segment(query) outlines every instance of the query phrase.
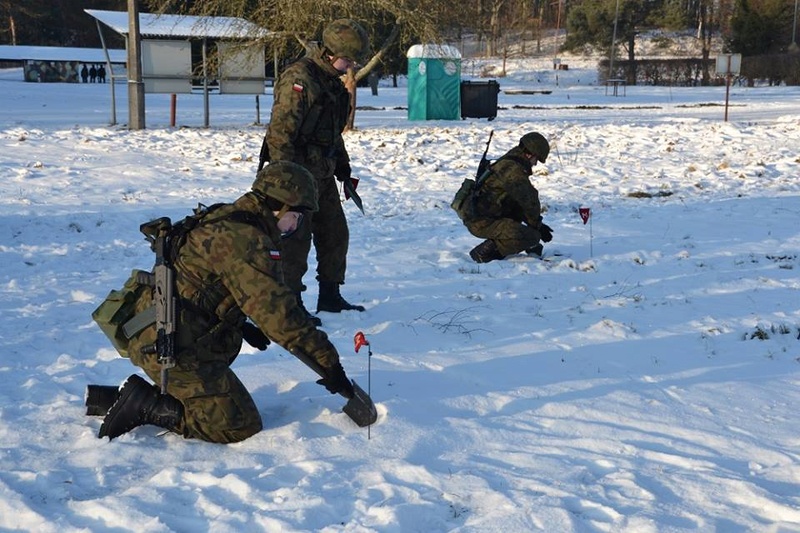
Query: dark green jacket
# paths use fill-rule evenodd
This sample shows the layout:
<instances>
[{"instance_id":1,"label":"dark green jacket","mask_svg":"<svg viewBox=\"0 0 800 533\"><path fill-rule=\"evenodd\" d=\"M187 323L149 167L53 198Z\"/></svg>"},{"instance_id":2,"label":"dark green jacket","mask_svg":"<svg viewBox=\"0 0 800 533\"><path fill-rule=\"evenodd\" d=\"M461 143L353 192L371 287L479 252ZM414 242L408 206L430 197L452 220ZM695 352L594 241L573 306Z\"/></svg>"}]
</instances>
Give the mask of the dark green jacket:
<instances>
[{"instance_id":1,"label":"dark green jacket","mask_svg":"<svg viewBox=\"0 0 800 533\"><path fill-rule=\"evenodd\" d=\"M310 54L289 66L281 74L273 92L274 100L266 136L271 161L286 160L303 165L317 178L327 178L333 175L337 160L349 161L342 136L350 109L350 97L342 82L339 73L329 62L315 54Z\"/></svg>"},{"instance_id":2,"label":"dark green jacket","mask_svg":"<svg viewBox=\"0 0 800 533\"><path fill-rule=\"evenodd\" d=\"M301 351L311 356L327 369L339 361L338 353L323 331L316 329L298 306L295 295L283 282L280 252L280 238L275 219L270 212L264 213L261 205L251 192L233 203L212 211L203 223L190 231L174 263L177 293L182 303L177 326L177 360L179 366L199 368L205 364L226 366L240 351L242 340L241 327L247 315L273 341L293 353ZM155 341L155 325L143 331L131 344L131 353L138 353L139 347ZM226 216L235 211L246 211L263 218L263 227ZM139 302L145 308L149 302Z\"/></svg>"},{"instance_id":3,"label":"dark green jacket","mask_svg":"<svg viewBox=\"0 0 800 533\"><path fill-rule=\"evenodd\" d=\"M491 169L491 173L475 193L472 214L472 219L485 219L509 218L520 222L524 222L531 227L538 228L540 223L541 209L538 192L532 184L529 178L532 173L532 167L530 163L523 155L523 149L516 146L495 162Z\"/></svg>"}]
</instances>

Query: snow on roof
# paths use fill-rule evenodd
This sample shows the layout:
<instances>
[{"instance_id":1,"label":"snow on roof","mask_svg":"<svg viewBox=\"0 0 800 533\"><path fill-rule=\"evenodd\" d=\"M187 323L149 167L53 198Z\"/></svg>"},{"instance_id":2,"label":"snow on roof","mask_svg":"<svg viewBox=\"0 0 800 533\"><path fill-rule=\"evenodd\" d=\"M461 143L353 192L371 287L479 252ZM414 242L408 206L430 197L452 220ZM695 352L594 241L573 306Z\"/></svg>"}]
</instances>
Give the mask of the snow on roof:
<instances>
[{"instance_id":1,"label":"snow on roof","mask_svg":"<svg viewBox=\"0 0 800 533\"><path fill-rule=\"evenodd\" d=\"M425 44L423 45L419 44L410 47L407 53L407 58L438 58L442 59L447 58L461 58L461 52L456 48L449 45Z\"/></svg>"},{"instance_id":2,"label":"snow on roof","mask_svg":"<svg viewBox=\"0 0 800 533\"><path fill-rule=\"evenodd\" d=\"M58 47L42 46L8 45L0 45L0 60L17 61L33 60L48 61L77 61L89 63L103 63L107 60L102 48L95 48ZM125 49L108 49L109 56L112 63L125 63L127 58Z\"/></svg>"},{"instance_id":3,"label":"snow on roof","mask_svg":"<svg viewBox=\"0 0 800 533\"><path fill-rule=\"evenodd\" d=\"M140 33L142 37L175 37L185 38L190 37L201 38L205 37L235 39L259 37L264 37L270 33L265 29L241 18L229 17L206 17L179 15L139 13ZM120 34L127 35L129 28L128 12L85 9L84 11Z\"/></svg>"}]
</instances>

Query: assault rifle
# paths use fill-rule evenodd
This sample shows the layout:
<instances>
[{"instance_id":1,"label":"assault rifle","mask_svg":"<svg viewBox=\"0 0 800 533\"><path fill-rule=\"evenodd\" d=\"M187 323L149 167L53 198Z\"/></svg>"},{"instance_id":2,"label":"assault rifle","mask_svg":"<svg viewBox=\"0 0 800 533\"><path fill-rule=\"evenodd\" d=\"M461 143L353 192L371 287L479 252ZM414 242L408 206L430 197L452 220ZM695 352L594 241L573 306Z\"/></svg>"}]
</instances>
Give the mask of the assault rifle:
<instances>
[{"instance_id":1,"label":"assault rifle","mask_svg":"<svg viewBox=\"0 0 800 533\"><path fill-rule=\"evenodd\" d=\"M161 394L167 394L168 370L176 366L175 350L176 314L176 299L174 293L174 272L170 263L168 236L172 227L171 220L167 217L162 217L141 225L140 230L149 242L156 255L154 270L155 285L154 294L156 317L156 343L143 349L147 353L156 353L158 362L161 367Z\"/></svg>"},{"instance_id":2,"label":"assault rifle","mask_svg":"<svg viewBox=\"0 0 800 533\"><path fill-rule=\"evenodd\" d=\"M485 150L479 163L478 169L476 173L476 185L479 186L486 177L485 175L487 174L491 163L487 156L490 145L493 135L493 130L491 130L487 141Z\"/></svg>"}]
</instances>

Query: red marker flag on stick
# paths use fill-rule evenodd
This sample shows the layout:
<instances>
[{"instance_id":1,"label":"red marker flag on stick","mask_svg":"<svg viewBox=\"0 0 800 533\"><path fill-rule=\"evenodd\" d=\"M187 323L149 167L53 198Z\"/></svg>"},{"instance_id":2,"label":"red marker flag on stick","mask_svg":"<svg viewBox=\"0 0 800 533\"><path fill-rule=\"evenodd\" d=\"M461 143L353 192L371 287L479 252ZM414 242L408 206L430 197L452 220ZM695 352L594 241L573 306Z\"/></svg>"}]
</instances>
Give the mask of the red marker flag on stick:
<instances>
[{"instance_id":1,"label":"red marker flag on stick","mask_svg":"<svg viewBox=\"0 0 800 533\"><path fill-rule=\"evenodd\" d=\"M579 209L579 213L584 225L586 224L591 216L591 209L588 207L580 207Z\"/></svg>"},{"instance_id":2,"label":"red marker flag on stick","mask_svg":"<svg viewBox=\"0 0 800 533\"><path fill-rule=\"evenodd\" d=\"M366 338L363 332L360 331L355 334L354 339L355 352L358 353L362 346L369 346L370 344Z\"/></svg>"},{"instance_id":3,"label":"red marker flag on stick","mask_svg":"<svg viewBox=\"0 0 800 533\"><path fill-rule=\"evenodd\" d=\"M368 388L367 395L371 397L371 361L372 353L370 344L363 332L359 331L354 335L354 345L355 351L357 354L362 346L367 346L368 352ZM368 428L368 439L371 439L371 424L367 426ZM373 422L377 419L377 412L375 412Z\"/></svg>"}]
</instances>

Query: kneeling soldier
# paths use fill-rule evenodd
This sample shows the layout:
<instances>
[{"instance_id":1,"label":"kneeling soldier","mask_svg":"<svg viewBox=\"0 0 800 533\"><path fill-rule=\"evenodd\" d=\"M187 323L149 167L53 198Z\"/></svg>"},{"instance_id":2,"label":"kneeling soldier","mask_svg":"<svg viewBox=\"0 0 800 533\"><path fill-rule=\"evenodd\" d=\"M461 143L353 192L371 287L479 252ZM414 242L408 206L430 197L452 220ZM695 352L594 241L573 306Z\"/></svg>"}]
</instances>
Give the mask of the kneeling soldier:
<instances>
[{"instance_id":1,"label":"kneeling soldier","mask_svg":"<svg viewBox=\"0 0 800 533\"><path fill-rule=\"evenodd\" d=\"M485 240L470 251L469 256L478 263L485 263L524 251L532 255L541 256L543 249L541 242L549 242L552 238L552 229L542 222L541 208L537 189L531 183L532 167L539 162L545 163L550 149L549 142L539 133L533 132L524 135L517 146L511 149L488 168L467 191L460 191L453 206L471 234ZM459 198L462 193L465 197Z\"/></svg>"},{"instance_id":2,"label":"kneeling soldier","mask_svg":"<svg viewBox=\"0 0 800 533\"><path fill-rule=\"evenodd\" d=\"M303 166L278 160L260 172L251 190L231 204L217 204L192 217L193 223L170 248L176 306L174 336L175 366L170 369L165 393L137 374L129 377L118 392L102 386L90 386L86 414L106 414L98 436L112 439L144 424L156 425L187 437L219 443L229 443L244 440L263 429L260 414L250 394L230 368L230 364L240 351L243 336L253 345L264 349L271 338L313 368L323 377L318 382L332 392L352 399L355 385L347 378L336 350L324 332L317 329L299 305L293 291L284 284L280 258L280 239L295 231L302 222L304 214L318 208L314 178ZM154 346L158 336L155 319L139 319L153 308L153 290L143 290L136 304L136 317L128 322L128 329L136 330L123 350L117 349L158 384L162 368ZM249 317L256 326L245 320Z\"/></svg>"}]
</instances>

